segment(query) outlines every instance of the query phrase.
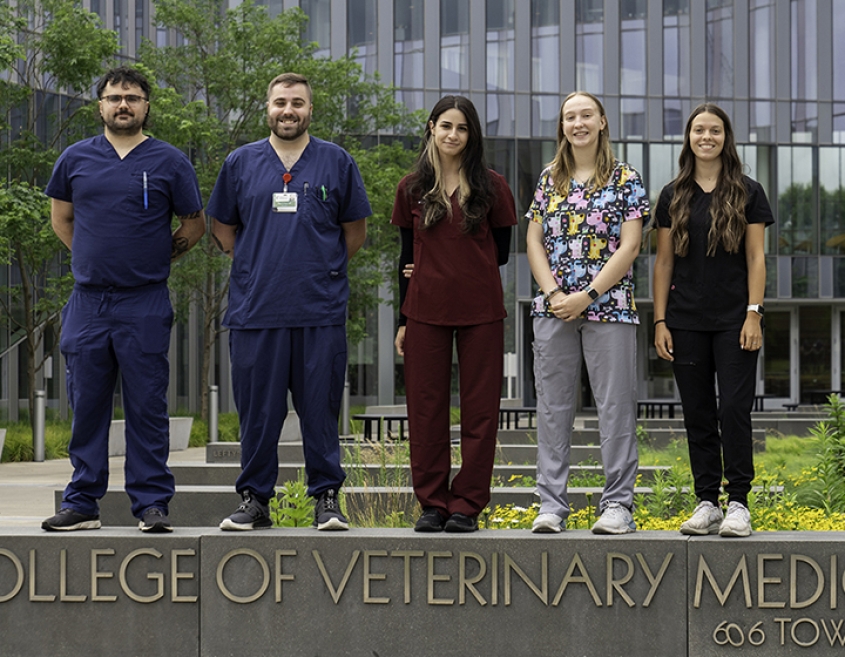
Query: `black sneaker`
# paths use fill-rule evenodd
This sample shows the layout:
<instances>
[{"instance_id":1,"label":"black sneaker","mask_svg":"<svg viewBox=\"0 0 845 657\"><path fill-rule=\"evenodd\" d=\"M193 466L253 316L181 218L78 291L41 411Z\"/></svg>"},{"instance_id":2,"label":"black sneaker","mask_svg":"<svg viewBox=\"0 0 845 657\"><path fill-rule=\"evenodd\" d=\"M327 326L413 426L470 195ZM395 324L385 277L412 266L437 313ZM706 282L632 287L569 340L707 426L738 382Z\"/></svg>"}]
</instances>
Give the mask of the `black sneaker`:
<instances>
[{"instance_id":1,"label":"black sneaker","mask_svg":"<svg viewBox=\"0 0 845 657\"><path fill-rule=\"evenodd\" d=\"M47 531L69 531L101 528L101 523L99 519L99 515L86 515L69 508L62 508L56 515L43 521L42 528Z\"/></svg>"},{"instance_id":2,"label":"black sneaker","mask_svg":"<svg viewBox=\"0 0 845 657\"><path fill-rule=\"evenodd\" d=\"M438 532L443 531L444 527L445 519L435 507L426 507L417 521L414 528L415 532Z\"/></svg>"},{"instance_id":3,"label":"black sneaker","mask_svg":"<svg viewBox=\"0 0 845 657\"><path fill-rule=\"evenodd\" d=\"M272 521L269 515L269 510L268 506L253 498L251 491L246 490L242 494L242 502L234 513L230 516L222 521L219 526L221 530L235 530L246 531L256 529L263 529L272 527Z\"/></svg>"},{"instance_id":4,"label":"black sneaker","mask_svg":"<svg viewBox=\"0 0 845 657\"><path fill-rule=\"evenodd\" d=\"M478 524L477 517L473 516L468 516L461 513L455 513L445 522L444 531L452 533L462 533L473 532L478 529Z\"/></svg>"},{"instance_id":5,"label":"black sneaker","mask_svg":"<svg viewBox=\"0 0 845 657\"><path fill-rule=\"evenodd\" d=\"M347 530L349 527L348 521L341 512L336 490L329 489L317 496L315 508L315 517L314 526L319 530Z\"/></svg>"},{"instance_id":6,"label":"black sneaker","mask_svg":"<svg viewBox=\"0 0 845 657\"><path fill-rule=\"evenodd\" d=\"M167 513L158 508L152 507L144 513L142 519L139 523L139 529L144 532L153 533L163 533L172 532L173 529L169 521Z\"/></svg>"}]
</instances>

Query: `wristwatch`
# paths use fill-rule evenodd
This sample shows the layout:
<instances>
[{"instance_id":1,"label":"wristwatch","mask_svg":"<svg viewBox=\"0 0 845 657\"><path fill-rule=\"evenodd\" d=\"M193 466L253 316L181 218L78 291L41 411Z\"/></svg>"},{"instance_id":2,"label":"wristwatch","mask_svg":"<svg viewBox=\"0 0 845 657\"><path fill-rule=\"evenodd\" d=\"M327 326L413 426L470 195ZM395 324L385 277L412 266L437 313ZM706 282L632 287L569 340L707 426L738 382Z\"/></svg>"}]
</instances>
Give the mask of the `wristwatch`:
<instances>
[{"instance_id":1,"label":"wristwatch","mask_svg":"<svg viewBox=\"0 0 845 657\"><path fill-rule=\"evenodd\" d=\"M582 290L587 293L590 298L590 299L594 301L600 296L598 292L589 285Z\"/></svg>"},{"instance_id":2,"label":"wristwatch","mask_svg":"<svg viewBox=\"0 0 845 657\"><path fill-rule=\"evenodd\" d=\"M764 314L764 309L763 305L759 304L748 304L746 311L748 312L755 311L758 315L763 316Z\"/></svg>"}]
</instances>

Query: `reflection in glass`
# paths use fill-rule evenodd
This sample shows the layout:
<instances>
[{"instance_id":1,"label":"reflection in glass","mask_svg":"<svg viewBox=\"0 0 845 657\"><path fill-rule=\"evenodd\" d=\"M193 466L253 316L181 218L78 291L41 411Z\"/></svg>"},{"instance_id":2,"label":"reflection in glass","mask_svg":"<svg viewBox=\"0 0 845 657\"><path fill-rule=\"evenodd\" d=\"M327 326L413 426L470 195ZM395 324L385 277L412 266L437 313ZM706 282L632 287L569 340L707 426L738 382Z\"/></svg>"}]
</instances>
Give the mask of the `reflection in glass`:
<instances>
[{"instance_id":1,"label":"reflection in glass","mask_svg":"<svg viewBox=\"0 0 845 657\"><path fill-rule=\"evenodd\" d=\"M532 95L532 137L539 137L556 138L558 121L560 114L560 100L558 96L544 96Z\"/></svg>"},{"instance_id":2,"label":"reflection in glass","mask_svg":"<svg viewBox=\"0 0 845 657\"><path fill-rule=\"evenodd\" d=\"M665 99L663 106L663 131L665 140L683 140L686 117L689 112L685 110L684 105L688 106L690 101L683 101L680 99Z\"/></svg>"},{"instance_id":3,"label":"reflection in glass","mask_svg":"<svg viewBox=\"0 0 845 657\"><path fill-rule=\"evenodd\" d=\"M725 0L707 0L706 25L706 92L709 97L733 97L733 85L734 77L733 64L734 60L733 41L733 6Z\"/></svg>"},{"instance_id":4,"label":"reflection in glass","mask_svg":"<svg viewBox=\"0 0 845 657\"><path fill-rule=\"evenodd\" d=\"M689 53L689 0L664 0L663 15L663 40L664 52L663 67L664 95L671 96L683 96L690 94L689 83L689 72L690 68Z\"/></svg>"},{"instance_id":5,"label":"reflection in glass","mask_svg":"<svg viewBox=\"0 0 845 657\"><path fill-rule=\"evenodd\" d=\"M587 91L599 95L603 93L603 21L604 17L603 6L603 0L576 0L576 85L578 89Z\"/></svg>"},{"instance_id":6,"label":"reflection in glass","mask_svg":"<svg viewBox=\"0 0 845 657\"><path fill-rule=\"evenodd\" d=\"M424 93L421 91L396 90L396 100L404 105L411 112L422 109L426 109L424 99Z\"/></svg>"},{"instance_id":7,"label":"reflection in glass","mask_svg":"<svg viewBox=\"0 0 845 657\"><path fill-rule=\"evenodd\" d=\"M469 9L468 0L441 0L441 17L440 21L441 45L441 89L469 89L468 70L469 48Z\"/></svg>"},{"instance_id":8,"label":"reflection in glass","mask_svg":"<svg viewBox=\"0 0 845 657\"><path fill-rule=\"evenodd\" d=\"M682 147L682 143L668 144L653 143L649 145L649 155L648 188L650 201L655 208L661 190L665 185L673 180L678 170L677 163Z\"/></svg>"},{"instance_id":9,"label":"reflection in glass","mask_svg":"<svg viewBox=\"0 0 845 657\"><path fill-rule=\"evenodd\" d=\"M793 102L791 105L791 123L792 141L798 143L811 143L816 142L818 126L818 108L816 103Z\"/></svg>"},{"instance_id":10,"label":"reflection in glass","mask_svg":"<svg viewBox=\"0 0 845 657\"><path fill-rule=\"evenodd\" d=\"M560 6L558 0L532 0L532 91L537 92L548 92L555 93L559 92L560 30ZM533 136L541 136L535 131Z\"/></svg>"},{"instance_id":11,"label":"reflection in glass","mask_svg":"<svg viewBox=\"0 0 845 657\"><path fill-rule=\"evenodd\" d=\"M377 67L376 38L377 23L376 0L347 0L347 34L349 53L362 68L365 74L372 75L376 73ZM357 54L352 54L354 48Z\"/></svg>"},{"instance_id":12,"label":"reflection in glass","mask_svg":"<svg viewBox=\"0 0 845 657\"><path fill-rule=\"evenodd\" d=\"M805 305L799 308L799 349L800 397L801 403L823 404L831 390L831 306Z\"/></svg>"},{"instance_id":13,"label":"reflection in glass","mask_svg":"<svg viewBox=\"0 0 845 657\"><path fill-rule=\"evenodd\" d=\"M487 99L486 136L513 136L515 133L515 97L511 94L501 94L487 93Z\"/></svg>"},{"instance_id":14,"label":"reflection in glass","mask_svg":"<svg viewBox=\"0 0 845 657\"><path fill-rule=\"evenodd\" d=\"M816 0L791 0L790 6L791 12L790 28L791 68L791 96L793 100L814 100L818 99L817 90L818 67L817 62L817 25Z\"/></svg>"},{"instance_id":15,"label":"reflection in glass","mask_svg":"<svg viewBox=\"0 0 845 657\"><path fill-rule=\"evenodd\" d=\"M319 46L315 53L315 57L330 57L331 31L331 0L300 0L300 7L309 17L304 30L304 39L308 42L316 42Z\"/></svg>"},{"instance_id":16,"label":"reflection in glass","mask_svg":"<svg viewBox=\"0 0 845 657\"><path fill-rule=\"evenodd\" d=\"M815 207L813 189L813 155L811 147L793 146L778 147L778 191L777 208L779 239L778 250L780 254L815 253L816 236L815 231Z\"/></svg>"},{"instance_id":17,"label":"reflection in glass","mask_svg":"<svg viewBox=\"0 0 845 657\"><path fill-rule=\"evenodd\" d=\"M423 37L424 19L422 3L414 0L395 0L394 5L394 83L397 87L414 88L420 88L424 87L423 78L424 62Z\"/></svg>"},{"instance_id":18,"label":"reflection in glass","mask_svg":"<svg viewBox=\"0 0 845 657\"><path fill-rule=\"evenodd\" d=\"M840 144L845 144L845 103L833 103L833 143Z\"/></svg>"},{"instance_id":19,"label":"reflection in glass","mask_svg":"<svg viewBox=\"0 0 845 657\"><path fill-rule=\"evenodd\" d=\"M821 254L845 254L845 149L839 148L821 147L819 151L819 197Z\"/></svg>"},{"instance_id":20,"label":"reflection in glass","mask_svg":"<svg viewBox=\"0 0 845 657\"><path fill-rule=\"evenodd\" d=\"M749 10L749 89L751 98L775 98L775 93L774 79L775 51L774 11L773 0L762 0ZM771 124L765 122L766 127Z\"/></svg>"},{"instance_id":21,"label":"reflection in glass","mask_svg":"<svg viewBox=\"0 0 845 657\"><path fill-rule=\"evenodd\" d=\"M775 114L774 103L762 101L753 101L749 103L750 141L767 142L774 141L775 134L774 130L775 122Z\"/></svg>"},{"instance_id":22,"label":"reflection in glass","mask_svg":"<svg viewBox=\"0 0 845 657\"><path fill-rule=\"evenodd\" d=\"M845 100L845 41L842 37L845 32L845 3L841 2L834 2L832 5L832 55L831 59L833 68L833 94L832 96L834 100Z\"/></svg>"},{"instance_id":23,"label":"reflection in glass","mask_svg":"<svg viewBox=\"0 0 845 657\"><path fill-rule=\"evenodd\" d=\"M642 97L634 98L621 98L622 125L622 138L642 140L645 136L646 132L646 122L645 99Z\"/></svg>"},{"instance_id":24,"label":"reflection in glass","mask_svg":"<svg viewBox=\"0 0 845 657\"><path fill-rule=\"evenodd\" d=\"M790 399L790 312L772 311L766 313L766 324L764 340L764 348L761 354L764 386L764 394Z\"/></svg>"},{"instance_id":25,"label":"reflection in glass","mask_svg":"<svg viewBox=\"0 0 845 657\"><path fill-rule=\"evenodd\" d=\"M487 73L487 89L497 91L514 91L514 0L487 0L487 20L486 43Z\"/></svg>"},{"instance_id":26,"label":"reflection in glass","mask_svg":"<svg viewBox=\"0 0 845 657\"><path fill-rule=\"evenodd\" d=\"M819 294L819 275L818 258L814 257L792 257L792 298L818 298Z\"/></svg>"},{"instance_id":27,"label":"reflection in glass","mask_svg":"<svg viewBox=\"0 0 845 657\"><path fill-rule=\"evenodd\" d=\"M620 93L624 95L645 95L646 91L646 5L645 0L622 0L620 8L622 14L621 29L621 55Z\"/></svg>"}]
</instances>

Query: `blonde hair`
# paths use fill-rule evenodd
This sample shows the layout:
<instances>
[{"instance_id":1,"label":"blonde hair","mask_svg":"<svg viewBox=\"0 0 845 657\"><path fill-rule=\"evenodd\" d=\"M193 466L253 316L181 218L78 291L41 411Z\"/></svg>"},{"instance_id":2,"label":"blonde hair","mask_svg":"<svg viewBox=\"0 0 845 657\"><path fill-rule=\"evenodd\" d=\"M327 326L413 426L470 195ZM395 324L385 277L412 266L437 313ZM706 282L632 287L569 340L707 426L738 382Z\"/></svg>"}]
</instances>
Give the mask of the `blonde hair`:
<instances>
[{"instance_id":1,"label":"blonde hair","mask_svg":"<svg viewBox=\"0 0 845 657\"><path fill-rule=\"evenodd\" d=\"M577 96L584 96L594 103L601 117L605 118L605 126L599 133L594 174L587 182L588 188L588 193L592 193L607 183L615 167L616 161L612 149L605 109L599 99L593 94L583 91L576 91L569 94L565 99L560 108L557 132L557 149L554 159L548 164L556 193L563 195L567 194L575 168L574 158L571 145L565 136L563 127L564 107L569 100Z\"/></svg>"}]
</instances>

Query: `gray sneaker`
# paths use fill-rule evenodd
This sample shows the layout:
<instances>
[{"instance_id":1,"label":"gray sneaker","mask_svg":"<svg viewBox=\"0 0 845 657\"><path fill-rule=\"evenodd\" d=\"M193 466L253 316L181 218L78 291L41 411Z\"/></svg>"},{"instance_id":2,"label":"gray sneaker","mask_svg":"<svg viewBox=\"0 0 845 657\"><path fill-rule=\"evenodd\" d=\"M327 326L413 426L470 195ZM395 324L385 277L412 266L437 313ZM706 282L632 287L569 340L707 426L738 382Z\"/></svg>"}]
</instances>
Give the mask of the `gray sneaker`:
<instances>
[{"instance_id":1,"label":"gray sneaker","mask_svg":"<svg viewBox=\"0 0 845 657\"><path fill-rule=\"evenodd\" d=\"M618 502L609 502L603 511L600 518L593 526L591 531L595 534L622 534L631 533L636 531L636 525L634 521L630 510Z\"/></svg>"},{"instance_id":2,"label":"gray sneaker","mask_svg":"<svg viewBox=\"0 0 845 657\"><path fill-rule=\"evenodd\" d=\"M565 527L565 520L561 517L555 514L549 513L542 513L537 516L534 521L532 527L532 533L560 533Z\"/></svg>"},{"instance_id":3,"label":"gray sneaker","mask_svg":"<svg viewBox=\"0 0 845 657\"><path fill-rule=\"evenodd\" d=\"M219 527L223 530L248 531L250 530L270 528L272 525L272 521L269 515L269 509L267 505L261 503L253 497L251 491L247 490L242 493L242 502L234 513L220 523Z\"/></svg>"},{"instance_id":4,"label":"gray sneaker","mask_svg":"<svg viewBox=\"0 0 845 657\"><path fill-rule=\"evenodd\" d=\"M681 525L680 532L685 535L705 535L718 533L724 517L722 510L708 501L701 501L695 509L691 517Z\"/></svg>"},{"instance_id":5,"label":"gray sneaker","mask_svg":"<svg viewBox=\"0 0 845 657\"><path fill-rule=\"evenodd\" d=\"M723 537L747 537L752 533L750 513L747 507L736 501L729 502L729 506L725 518L719 529L719 535Z\"/></svg>"},{"instance_id":6,"label":"gray sneaker","mask_svg":"<svg viewBox=\"0 0 845 657\"><path fill-rule=\"evenodd\" d=\"M319 530L347 530L349 527L348 520L341 512L336 490L332 489L328 489L317 496L315 507L315 519L313 525Z\"/></svg>"}]
</instances>

